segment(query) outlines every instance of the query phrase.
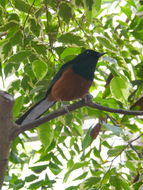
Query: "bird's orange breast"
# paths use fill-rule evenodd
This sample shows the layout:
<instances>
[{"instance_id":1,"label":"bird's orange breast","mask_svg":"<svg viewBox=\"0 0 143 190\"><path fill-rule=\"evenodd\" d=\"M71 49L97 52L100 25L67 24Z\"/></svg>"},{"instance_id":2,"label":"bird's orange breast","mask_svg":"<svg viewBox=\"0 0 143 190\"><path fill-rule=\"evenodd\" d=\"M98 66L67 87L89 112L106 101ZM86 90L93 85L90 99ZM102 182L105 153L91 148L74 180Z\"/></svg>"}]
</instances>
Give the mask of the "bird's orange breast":
<instances>
[{"instance_id":1,"label":"bird's orange breast","mask_svg":"<svg viewBox=\"0 0 143 190\"><path fill-rule=\"evenodd\" d=\"M87 94L90 87L92 83L92 81L84 79L84 78L77 74L71 69L71 68L65 71L64 72L60 78L60 79L57 80L53 86L50 93L48 97L50 99L48 100L57 101L68 101L83 97Z\"/></svg>"}]
</instances>

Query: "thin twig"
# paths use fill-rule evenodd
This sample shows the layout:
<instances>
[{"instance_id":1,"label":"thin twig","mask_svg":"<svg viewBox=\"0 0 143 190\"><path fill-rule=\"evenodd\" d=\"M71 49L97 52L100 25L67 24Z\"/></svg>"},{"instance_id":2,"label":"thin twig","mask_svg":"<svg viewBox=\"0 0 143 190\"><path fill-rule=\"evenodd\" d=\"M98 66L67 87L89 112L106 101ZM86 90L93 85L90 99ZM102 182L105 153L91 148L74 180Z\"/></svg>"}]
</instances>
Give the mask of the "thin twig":
<instances>
[{"instance_id":1,"label":"thin twig","mask_svg":"<svg viewBox=\"0 0 143 190\"><path fill-rule=\"evenodd\" d=\"M143 133L134 139L128 142L131 143L137 140L142 136L143 136Z\"/></svg>"},{"instance_id":2,"label":"thin twig","mask_svg":"<svg viewBox=\"0 0 143 190\"><path fill-rule=\"evenodd\" d=\"M128 144L136 153L140 159L143 157L141 153L140 154L132 144L133 142L137 140L142 136L143 136L143 133L134 139L128 142Z\"/></svg>"},{"instance_id":3,"label":"thin twig","mask_svg":"<svg viewBox=\"0 0 143 190\"><path fill-rule=\"evenodd\" d=\"M128 144L133 151L137 154L140 159L142 158L142 156L136 149L132 144L132 143L129 142Z\"/></svg>"},{"instance_id":4,"label":"thin twig","mask_svg":"<svg viewBox=\"0 0 143 190\"><path fill-rule=\"evenodd\" d=\"M129 146L127 144L119 153L119 154L114 157L111 161L111 163L103 178L102 179L98 189L101 189L103 182L103 181L105 177L110 171L113 164L113 163L117 157L121 155L124 150Z\"/></svg>"},{"instance_id":5,"label":"thin twig","mask_svg":"<svg viewBox=\"0 0 143 190\"><path fill-rule=\"evenodd\" d=\"M111 108L104 106L101 105L90 101L91 102L87 102L86 105L89 107L97 109L104 111L110 112L113 113L117 113L127 115L133 115L138 116L136 115L140 116L138 115L143 115L143 111L133 111L129 110L117 109Z\"/></svg>"}]
</instances>

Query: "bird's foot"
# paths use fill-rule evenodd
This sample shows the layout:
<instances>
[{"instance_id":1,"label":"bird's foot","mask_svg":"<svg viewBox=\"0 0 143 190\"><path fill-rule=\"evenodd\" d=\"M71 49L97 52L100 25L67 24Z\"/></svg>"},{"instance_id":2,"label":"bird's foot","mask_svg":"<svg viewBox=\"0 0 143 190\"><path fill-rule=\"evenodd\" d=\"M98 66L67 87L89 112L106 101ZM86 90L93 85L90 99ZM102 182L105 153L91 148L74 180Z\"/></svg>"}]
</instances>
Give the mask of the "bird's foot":
<instances>
[{"instance_id":1,"label":"bird's foot","mask_svg":"<svg viewBox=\"0 0 143 190\"><path fill-rule=\"evenodd\" d=\"M63 107L67 113L71 113L70 112L68 109L68 105L64 105Z\"/></svg>"},{"instance_id":2,"label":"bird's foot","mask_svg":"<svg viewBox=\"0 0 143 190\"><path fill-rule=\"evenodd\" d=\"M90 94L86 94L83 98L83 99L85 102L86 103L90 102L92 100L93 96Z\"/></svg>"},{"instance_id":3,"label":"bird's foot","mask_svg":"<svg viewBox=\"0 0 143 190\"><path fill-rule=\"evenodd\" d=\"M63 103L64 102L60 101L61 103L61 107L65 109L64 110L68 113L70 112L68 109L68 105Z\"/></svg>"}]
</instances>

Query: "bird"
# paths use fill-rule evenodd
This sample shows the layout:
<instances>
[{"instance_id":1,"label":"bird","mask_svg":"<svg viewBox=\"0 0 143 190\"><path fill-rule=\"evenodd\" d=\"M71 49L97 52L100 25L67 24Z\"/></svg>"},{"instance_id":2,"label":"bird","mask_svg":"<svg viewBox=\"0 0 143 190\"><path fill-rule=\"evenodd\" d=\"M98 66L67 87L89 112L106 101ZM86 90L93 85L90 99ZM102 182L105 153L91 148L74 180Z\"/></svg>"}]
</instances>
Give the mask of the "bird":
<instances>
[{"instance_id":1,"label":"bird","mask_svg":"<svg viewBox=\"0 0 143 190\"><path fill-rule=\"evenodd\" d=\"M33 106L25 113L18 119L16 121L17 124L22 125L26 124L33 121L33 120L37 119L43 114L52 106L58 101L71 101L76 99L83 98L88 94L88 91L93 82L95 69L96 69L96 65L100 57L104 55L106 53L100 53L94 50L88 49L78 55L73 59L62 65L58 72L55 75L49 85L45 97Z\"/></svg>"}]
</instances>

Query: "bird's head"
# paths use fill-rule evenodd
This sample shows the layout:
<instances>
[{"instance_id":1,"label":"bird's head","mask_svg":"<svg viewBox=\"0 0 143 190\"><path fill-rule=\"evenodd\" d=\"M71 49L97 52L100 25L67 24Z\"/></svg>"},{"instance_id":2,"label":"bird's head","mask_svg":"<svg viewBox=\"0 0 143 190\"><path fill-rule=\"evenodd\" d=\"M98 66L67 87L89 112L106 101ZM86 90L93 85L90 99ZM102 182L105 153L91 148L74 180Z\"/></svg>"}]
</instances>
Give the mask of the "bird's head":
<instances>
[{"instance_id":1,"label":"bird's head","mask_svg":"<svg viewBox=\"0 0 143 190\"><path fill-rule=\"evenodd\" d=\"M100 53L93 50L87 49L89 50L86 50L80 54L75 58L77 62L81 63L81 64L85 63L83 64L89 64L87 65L92 64L96 64L99 58L105 54L106 53Z\"/></svg>"},{"instance_id":2,"label":"bird's head","mask_svg":"<svg viewBox=\"0 0 143 190\"><path fill-rule=\"evenodd\" d=\"M88 49L89 50L85 50L82 54L81 52L81 55L86 58L86 57L90 57L88 58L93 57L94 59L98 59L105 54L107 53L103 52L105 53L100 53L96 51Z\"/></svg>"},{"instance_id":3,"label":"bird's head","mask_svg":"<svg viewBox=\"0 0 143 190\"><path fill-rule=\"evenodd\" d=\"M99 58L106 53L100 53L93 50L85 50L84 52L80 54L74 59L74 63L73 67L74 71L82 76L87 79L92 81L94 77L94 72L96 67L96 63L97 63Z\"/></svg>"}]
</instances>

